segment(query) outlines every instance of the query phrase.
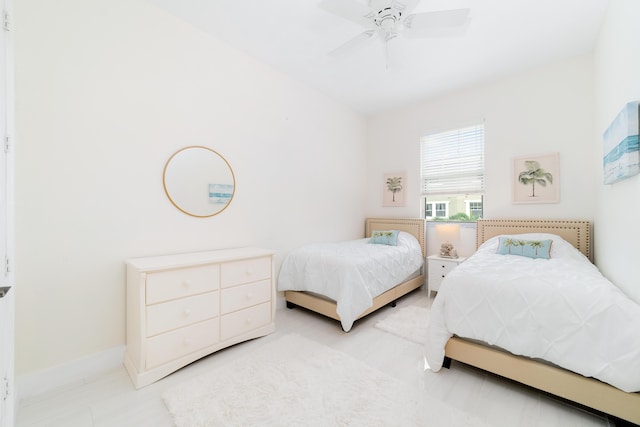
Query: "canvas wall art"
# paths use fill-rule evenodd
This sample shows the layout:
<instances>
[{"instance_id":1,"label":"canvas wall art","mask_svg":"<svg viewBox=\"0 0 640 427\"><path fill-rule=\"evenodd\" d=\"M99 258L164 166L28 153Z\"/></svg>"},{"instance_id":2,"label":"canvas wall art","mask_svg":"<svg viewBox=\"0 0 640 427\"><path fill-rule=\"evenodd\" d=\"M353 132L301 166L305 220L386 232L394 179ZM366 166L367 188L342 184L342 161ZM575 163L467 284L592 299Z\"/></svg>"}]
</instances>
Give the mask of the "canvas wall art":
<instances>
[{"instance_id":1,"label":"canvas wall art","mask_svg":"<svg viewBox=\"0 0 640 427\"><path fill-rule=\"evenodd\" d=\"M512 180L513 198L513 203L558 203L560 198L559 179L559 152L546 154L522 156L514 158L513 163L513 176Z\"/></svg>"},{"instance_id":2,"label":"canvas wall art","mask_svg":"<svg viewBox=\"0 0 640 427\"><path fill-rule=\"evenodd\" d=\"M639 101L634 101L626 104L622 110L618 113L610 125L605 131L603 137L603 180L604 184L611 184L640 173L640 162L639 139L640 128L639 123Z\"/></svg>"},{"instance_id":3,"label":"canvas wall art","mask_svg":"<svg viewBox=\"0 0 640 427\"><path fill-rule=\"evenodd\" d=\"M383 206L387 207L400 206L406 206L405 197L406 174L404 173L388 173L384 174L383 189Z\"/></svg>"}]
</instances>

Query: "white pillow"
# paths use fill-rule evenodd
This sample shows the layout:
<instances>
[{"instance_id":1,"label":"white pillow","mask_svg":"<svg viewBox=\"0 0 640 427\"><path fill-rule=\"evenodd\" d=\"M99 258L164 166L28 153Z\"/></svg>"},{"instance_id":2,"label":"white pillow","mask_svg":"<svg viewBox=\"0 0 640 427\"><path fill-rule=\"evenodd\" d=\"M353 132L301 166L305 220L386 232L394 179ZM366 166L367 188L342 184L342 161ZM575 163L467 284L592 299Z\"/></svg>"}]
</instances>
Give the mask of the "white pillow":
<instances>
[{"instance_id":1,"label":"white pillow","mask_svg":"<svg viewBox=\"0 0 640 427\"><path fill-rule=\"evenodd\" d=\"M398 235L397 242L397 246L412 248L416 249L421 252L421 247L419 242L416 237L411 234L407 232L400 231Z\"/></svg>"}]
</instances>

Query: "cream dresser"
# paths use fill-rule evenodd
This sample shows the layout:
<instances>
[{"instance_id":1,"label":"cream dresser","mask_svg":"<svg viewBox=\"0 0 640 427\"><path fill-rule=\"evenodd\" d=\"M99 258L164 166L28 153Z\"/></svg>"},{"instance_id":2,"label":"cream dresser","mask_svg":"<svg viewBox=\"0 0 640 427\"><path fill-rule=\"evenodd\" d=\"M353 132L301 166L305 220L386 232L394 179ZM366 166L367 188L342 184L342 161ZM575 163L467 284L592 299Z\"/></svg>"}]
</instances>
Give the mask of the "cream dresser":
<instances>
[{"instance_id":1,"label":"cream dresser","mask_svg":"<svg viewBox=\"0 0 640 427\"><path fill-rule=\"evenodd\" d=\"M273 281L273 251L257 248L238 248L232 249L132 259L127 260L126 318L126 348L124 364L136 388L143 387L160 379L194 361L220 349L254 338L266 335L274 331L275 299L275 289Z\"/></svg>"}]
</instances>

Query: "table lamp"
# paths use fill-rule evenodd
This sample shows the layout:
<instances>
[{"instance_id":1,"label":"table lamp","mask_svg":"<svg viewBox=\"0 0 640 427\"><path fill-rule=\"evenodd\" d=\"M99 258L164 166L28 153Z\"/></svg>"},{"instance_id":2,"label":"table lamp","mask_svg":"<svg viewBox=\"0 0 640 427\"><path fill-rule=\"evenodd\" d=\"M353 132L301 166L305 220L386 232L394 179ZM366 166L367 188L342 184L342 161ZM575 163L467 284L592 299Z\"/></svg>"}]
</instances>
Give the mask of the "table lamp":
<instances>
[{"instance_id":1,"label":"table lamp","mask_svg":"<svg viewBox=\"0 0 640 427\"><path fill-rule=\"evenodd\" d=\"M460 226L457 224L437 224L435 228L436 228L436 238L440 241L444 243L441 244L440 255L441 257L452 258L458 258L457 252L454 248L453 241L458 241L460 236Z\"/></svg>"}]
</instances>

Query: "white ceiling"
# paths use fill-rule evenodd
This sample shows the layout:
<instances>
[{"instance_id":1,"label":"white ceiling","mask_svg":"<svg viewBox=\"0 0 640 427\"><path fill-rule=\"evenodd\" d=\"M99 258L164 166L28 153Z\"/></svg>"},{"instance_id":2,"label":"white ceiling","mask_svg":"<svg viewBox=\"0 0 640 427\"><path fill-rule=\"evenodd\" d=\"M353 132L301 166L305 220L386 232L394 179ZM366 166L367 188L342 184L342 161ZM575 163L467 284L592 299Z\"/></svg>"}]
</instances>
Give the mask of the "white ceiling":
<instances>
[{"instance_id":1,"label":"white ceiling","mask_svg":"<svg viewBox=\"0 0 640 427\"><path fill-rule=\"evenodd\" d=\"M594 46L609 0L422 0L412 13L461 8L471 8L471 21L464 35L452 37L410 38L401 35L388 44L390 61L388 68L383 42L377 42L340 59L331 58L328 53L363 31L357 24L330 13L318 7L320 0L150 0L156 5L225 41L232 46L313 87L359 112L371 114L395 108L454 89L502 77L529 68L591 51ZM366 5L368 0L354 0Z\"/></svg>"}]
</instances>

